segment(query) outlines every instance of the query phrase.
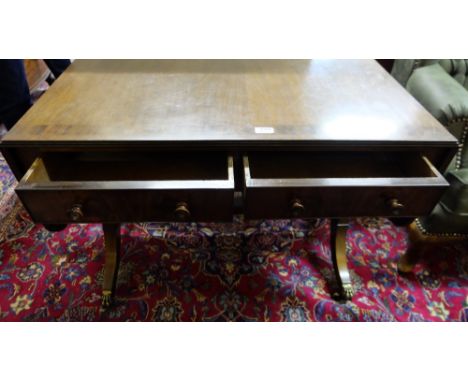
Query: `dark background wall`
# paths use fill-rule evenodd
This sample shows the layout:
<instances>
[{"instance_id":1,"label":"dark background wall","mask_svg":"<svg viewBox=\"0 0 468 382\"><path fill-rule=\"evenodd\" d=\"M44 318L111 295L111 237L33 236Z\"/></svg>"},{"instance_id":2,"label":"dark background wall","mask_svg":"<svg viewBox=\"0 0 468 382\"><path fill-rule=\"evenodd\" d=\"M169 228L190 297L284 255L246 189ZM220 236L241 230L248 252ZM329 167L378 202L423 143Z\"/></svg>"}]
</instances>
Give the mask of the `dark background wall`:
<instances>
[{"instance_id":1,"label":"dark background wall","mask_svg":"<svg viewBox=\"0 0 468 382\"><path fill-rule=\"evenodd\" d=\"M382 66L390 73L394 62L396 60L392 59L377 59L376 61Z\"/></svg>"}]
</instances>

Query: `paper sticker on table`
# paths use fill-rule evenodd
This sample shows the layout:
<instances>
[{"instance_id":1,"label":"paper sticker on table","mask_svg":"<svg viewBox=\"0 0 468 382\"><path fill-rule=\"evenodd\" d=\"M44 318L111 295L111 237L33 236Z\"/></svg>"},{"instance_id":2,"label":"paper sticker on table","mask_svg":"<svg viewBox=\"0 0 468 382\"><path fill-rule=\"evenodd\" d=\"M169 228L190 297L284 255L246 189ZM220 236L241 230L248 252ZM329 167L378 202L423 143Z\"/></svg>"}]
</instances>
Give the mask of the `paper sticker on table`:
<instances>
[{"instance_id":1,"label":"paper sticker on table","mask_svg":"<svg viewBox=\"0 0 468 382\"><path fill-rule=\"evenodd\" d=\"M264 126L260 127L255 127L255 133L258 134L274 134L275 131L274 127L267 127Z\"/></svg>"}]
</instances>

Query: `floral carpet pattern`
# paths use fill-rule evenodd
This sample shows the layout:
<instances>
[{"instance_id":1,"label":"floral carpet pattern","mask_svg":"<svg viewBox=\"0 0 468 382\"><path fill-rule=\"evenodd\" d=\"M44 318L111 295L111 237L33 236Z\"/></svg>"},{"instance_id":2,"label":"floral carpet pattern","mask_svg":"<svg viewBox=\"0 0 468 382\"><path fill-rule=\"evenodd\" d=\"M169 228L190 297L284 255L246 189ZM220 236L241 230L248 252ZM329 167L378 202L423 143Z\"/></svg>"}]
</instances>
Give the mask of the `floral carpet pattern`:
<instances>
[{"instance_id":1,"label":"floral carpet pattern","mask_svg":"<svg viewBox=\"0 0 468 382\"><path fill-rule=\"evenodd\" d=\"M337 302L331 297L336 287L330 253L328 219L308 222L302 220L244 221L238 216L231 224L189 223L151 223L122 225L122 249L115 304L105 312L100 309L100 299L104 257L101 225L72 225L60 232L52 233L33 223L14 193L15 180L4 159L0 157L0 320L5 321L468 321L468 244L462 242L433 248L411 274L404 276L398 274L396 264L408 244L405 228L396 227L386 219L358 219L352 223L347 235L348 263L356 292L352 302Z\"/></svg>"}]
</instances>

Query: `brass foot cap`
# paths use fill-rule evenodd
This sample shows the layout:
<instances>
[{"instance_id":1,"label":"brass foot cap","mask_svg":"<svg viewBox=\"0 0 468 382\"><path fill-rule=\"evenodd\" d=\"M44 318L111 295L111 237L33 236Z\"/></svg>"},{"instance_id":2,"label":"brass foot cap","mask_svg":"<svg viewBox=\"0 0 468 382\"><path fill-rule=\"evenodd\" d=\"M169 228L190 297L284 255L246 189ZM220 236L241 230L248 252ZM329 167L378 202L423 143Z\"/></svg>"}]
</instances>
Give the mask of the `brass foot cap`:
<instances>
[{"instance_id":1,"label":"brass foot cap","mask_svg":"<svg viewBox=\"0 0 468 382\"><path fill-rule=\"evenodd\" d=\"M352 300L352 299L354 295L354 290L351 284L346 284L344 285L343 285L341 290L337 291L332 294L333 299L337 301L345 302L346 301Z\"/></svg>"},{"instance_id":2,"label":"brass foot cap","mask_svg":"<svg viewBox=\"0 0 468 382\"><path fill-rule=\"evenodd\" d=\"M109 291L103 291L102 294L101 308L106 309L111 305L112 299L112 293Z\"/></svg>"},{"instance_id":3,"label":"brass foot cap","mask_svg":"<svg viewBox=\"0 0 468 382\"><path fill-rule=\"evenodd\" d=\"M343 285L343 296L345 300L350 300L352 299L354 295L354 291L352 285L348 284L344 284L346 285Z\"/></svg>"}]
</instances>

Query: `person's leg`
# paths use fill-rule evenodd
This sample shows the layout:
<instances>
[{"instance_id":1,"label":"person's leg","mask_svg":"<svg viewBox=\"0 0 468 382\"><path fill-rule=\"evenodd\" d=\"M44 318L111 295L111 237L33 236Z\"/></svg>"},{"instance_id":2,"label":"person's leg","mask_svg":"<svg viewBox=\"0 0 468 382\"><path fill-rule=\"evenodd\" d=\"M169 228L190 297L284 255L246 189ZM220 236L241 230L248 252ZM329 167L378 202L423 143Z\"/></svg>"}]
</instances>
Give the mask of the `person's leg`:
<instances>
[{"instance_id":1,"label":"person's leg","mask_svg":"<svg viewBox=\"0 0 468 382\"><path fill-rule=\"evenodd\" d=\"M44 59L44 60L46 64L52 72L55 78L57 79L63 72L71 63L72 62L68 59Z\"/></svg>"},{"instance_id":2,"label":"person's leg","mask_svg":"<svg viewBox=\"0 0 468 382\"><path fill-rule=\"evenodd\" d=\"M5 59L7 60L0 60L0 121L9 129L16 123L29 108L32 104L24 66L23 60Z\"/></svg>"}]
</instances>

